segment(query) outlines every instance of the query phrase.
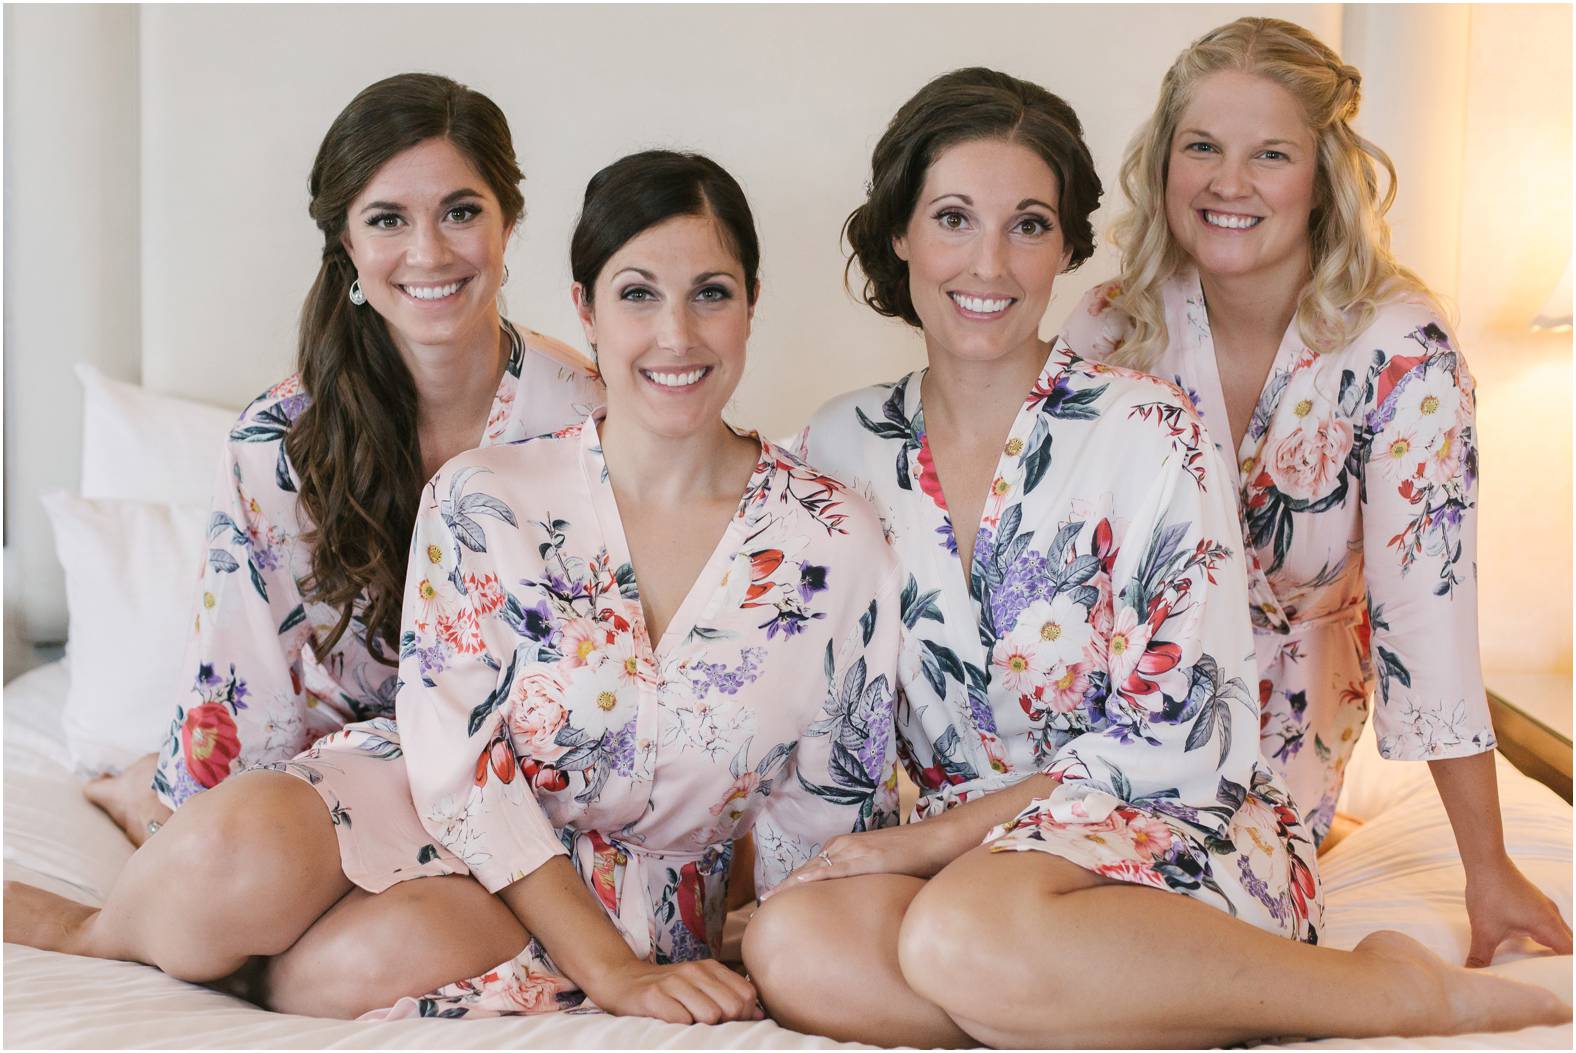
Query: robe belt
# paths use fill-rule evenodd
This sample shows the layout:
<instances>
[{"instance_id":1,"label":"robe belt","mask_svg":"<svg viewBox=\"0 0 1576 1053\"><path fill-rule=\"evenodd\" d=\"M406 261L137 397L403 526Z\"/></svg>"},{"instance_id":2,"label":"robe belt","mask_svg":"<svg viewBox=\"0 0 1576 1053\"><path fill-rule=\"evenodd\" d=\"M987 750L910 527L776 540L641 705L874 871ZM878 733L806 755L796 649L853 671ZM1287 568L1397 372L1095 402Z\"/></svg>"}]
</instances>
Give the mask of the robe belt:
<instances>
[{"instance_id":1,"label":"robe belt","mask_svg":"<svg viewBox=\"0 0 1576 1053\"><path fill-rule=\"evenodd\" d=\"M1334 627L1346 627L1359 624L1365 615L1365 601L1355 600L1333 611L1313 617L1301 618L1291 623L1286 631L1278 631L1272 628L1262 628L1255 626L1253 630L1256 636L1283 638L1295 638Z\"/></svg>"},{"instance_id":2,"label":"robe belt","mask_svg":"<svg viewBox=\"0 0 1576 1053\"><path fill-rule=\"evenodd\" d=\"M950 784L930 793L922 793L908 821L912 822L935 816L978 797L1007 788L1037 773L1032 769L1018 771L992 772L958 784Z\"/></svg>"},{"instance_id":3,"label":"robe belt","mask_svg":"<svg viewBox=\"0 0 1576 1053\"><path fill-rule=\"evenodd\" d=\"M647 865L650 860L659 865L675 860L680 864L697 861L719 846L711 846L695 851L659 851L610 839L598 831L578 831L574 832L572 856L577 871L607 910L598 881L599 864L606 882L616 891L616 910L609 911L626 942L638 958L650 961L653 955L652 932L655 927L651 909Z\"/></svg>"}]
</instances>

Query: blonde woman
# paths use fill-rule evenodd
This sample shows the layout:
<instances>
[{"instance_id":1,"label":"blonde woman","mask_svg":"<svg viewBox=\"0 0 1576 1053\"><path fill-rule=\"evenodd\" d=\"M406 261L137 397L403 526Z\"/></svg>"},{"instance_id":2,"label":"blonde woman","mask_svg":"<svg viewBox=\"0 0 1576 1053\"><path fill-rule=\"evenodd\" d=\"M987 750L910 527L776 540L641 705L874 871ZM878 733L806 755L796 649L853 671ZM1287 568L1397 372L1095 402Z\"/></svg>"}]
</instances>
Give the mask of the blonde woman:
<instances>
[{"instance_id":1,"label":"blonde woman","mask_svg":"<svg viewBox=\"0 0 1576 1053\"><path fill-rule=\"evenodd\" d=\"M1522 875L1504 849L1492 755L1495 744L1478 661L1475 552L1477 463L1472 377L1435 299L1419 278L1392 258L1385 215L1397 182L1389 158L1351 129L1360 101L1361 74L1306 30L1280 19L1242 18L1206 35L1183 53L1165 76L1156 110L1128 148L1120 178L1131 207L1116 227L1123 258L1120 279L1090 291L1063 335L1079 355L1154 372L1186 392L1223 452L1242 505L1266 757L1280 768L1316 840L1331 830L1345 767L1377 691L1374 717L1381 754L1390 759L1429 761L1465 863L1472 936L1467 964L1487 964L1504 938L1521 931L1564 954L1571 951L1571 932L1555 905Z\"/></svg>"}]
</instances>

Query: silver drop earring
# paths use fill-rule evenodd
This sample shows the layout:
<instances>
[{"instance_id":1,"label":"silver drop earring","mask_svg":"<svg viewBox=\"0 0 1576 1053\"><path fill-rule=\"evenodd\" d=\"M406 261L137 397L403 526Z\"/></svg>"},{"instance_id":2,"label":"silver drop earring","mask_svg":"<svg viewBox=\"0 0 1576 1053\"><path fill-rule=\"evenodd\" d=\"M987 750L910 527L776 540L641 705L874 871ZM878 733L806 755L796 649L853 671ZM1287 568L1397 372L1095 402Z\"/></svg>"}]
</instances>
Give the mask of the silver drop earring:
<instances>
[{"instance_id":1,"label":"silver drop earring","mask_svg":"<svg viewBox=\"0 0 1576 1053\"><path fill-rule=\"evenodd\" d=\"M508 267L506 263L503 268L503 276L500 283L500 287L507 285L510 276Z\"/></svg>"},{"instance_id":2,"label":"silver drop earring","mask_svg":"<svg viewBox=\"0 0 1576 1053\"><path fill-rule=\"evenodd\" d=\"M366 297L360 286L359 277L353 281L348 294L350 301L357 306L363 306L366 302Z\"/></svg>"}]
</instances>

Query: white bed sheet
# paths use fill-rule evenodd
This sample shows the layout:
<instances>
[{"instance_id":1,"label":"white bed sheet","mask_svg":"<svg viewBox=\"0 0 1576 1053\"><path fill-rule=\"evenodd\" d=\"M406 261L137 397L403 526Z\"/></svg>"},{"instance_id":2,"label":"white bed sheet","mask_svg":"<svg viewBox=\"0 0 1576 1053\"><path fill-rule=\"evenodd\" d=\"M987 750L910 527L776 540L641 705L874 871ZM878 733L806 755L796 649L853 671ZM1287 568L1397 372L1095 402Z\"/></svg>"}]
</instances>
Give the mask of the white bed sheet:
<instances>
[{"instance_id":1,"label":"white bed sheet","mask_svg":"<svg viewBox=\"0 0 1576 1053\"><path fill-rule=\"evenodd\" d=\"M870 1048L800 1035L767 1022L682 1027L644 1019L556 1015L459 1021L345 1022L268 1013L228 996L172 979L144 966L79 958L6 944L4 951L4 1042L7 1048L670 1048L849 1049ZM1461 898L1464 881L1449 828L1424 764L1384 763L1370 741L1361 744L1349 772L1345 807L1366 822L1321 861L1328 905L1323 943L1346 949L1376 928L1399 928L1453 961L1464 958L1470 937ZM97 904L131 851L110 821L83 800L61 737L59 713L68 679L63 662L32 671L6 686L4 701L4 873ZM1499 778L1508 847L1522 869L1571 915L1571 806L1500 760ZM1572 1048L1573 1034L1569 1025L1494 1035L1290 1043L1275 1048ZM1571 995L1571 957L1543 955L1524 942L1504 948L1493 969Z\"/></svg>"}]
</instances>

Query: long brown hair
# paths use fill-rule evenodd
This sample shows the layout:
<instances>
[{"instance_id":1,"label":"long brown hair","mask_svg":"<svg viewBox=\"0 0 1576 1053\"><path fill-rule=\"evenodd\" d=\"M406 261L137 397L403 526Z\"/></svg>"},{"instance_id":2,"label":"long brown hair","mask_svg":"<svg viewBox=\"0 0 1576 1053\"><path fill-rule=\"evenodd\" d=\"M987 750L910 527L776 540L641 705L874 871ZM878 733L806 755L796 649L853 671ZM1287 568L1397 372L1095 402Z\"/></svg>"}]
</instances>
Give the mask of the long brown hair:
<instances>
[{"instance_id":1,"label":"long brown hair","mask_svg":"<svg viewBox=\"0 0 1576 1053\"><path fill-rule=\"evenodd\" d=\"M396 659L405 568L423 478L414 382L382 319L372 308L354 306L347 297L357 272L342 243L349 206L387 160L434 137L448 139L482 175L499 202L507 229L523 210L519 169L505 116L489 98L447 78L428 74L399 74L367 87L339 114L324 137L311 172L309 212L324 236L320 269L303 305L297 366L311 401L286 434L284 445L310 527L302 536L311 549L310 575L302 582L307 599L337 607L340 617L332 631L312 644L319 659L330 652L354 624L374 658L392 665Z\"/></svg>"}]
</instances>

